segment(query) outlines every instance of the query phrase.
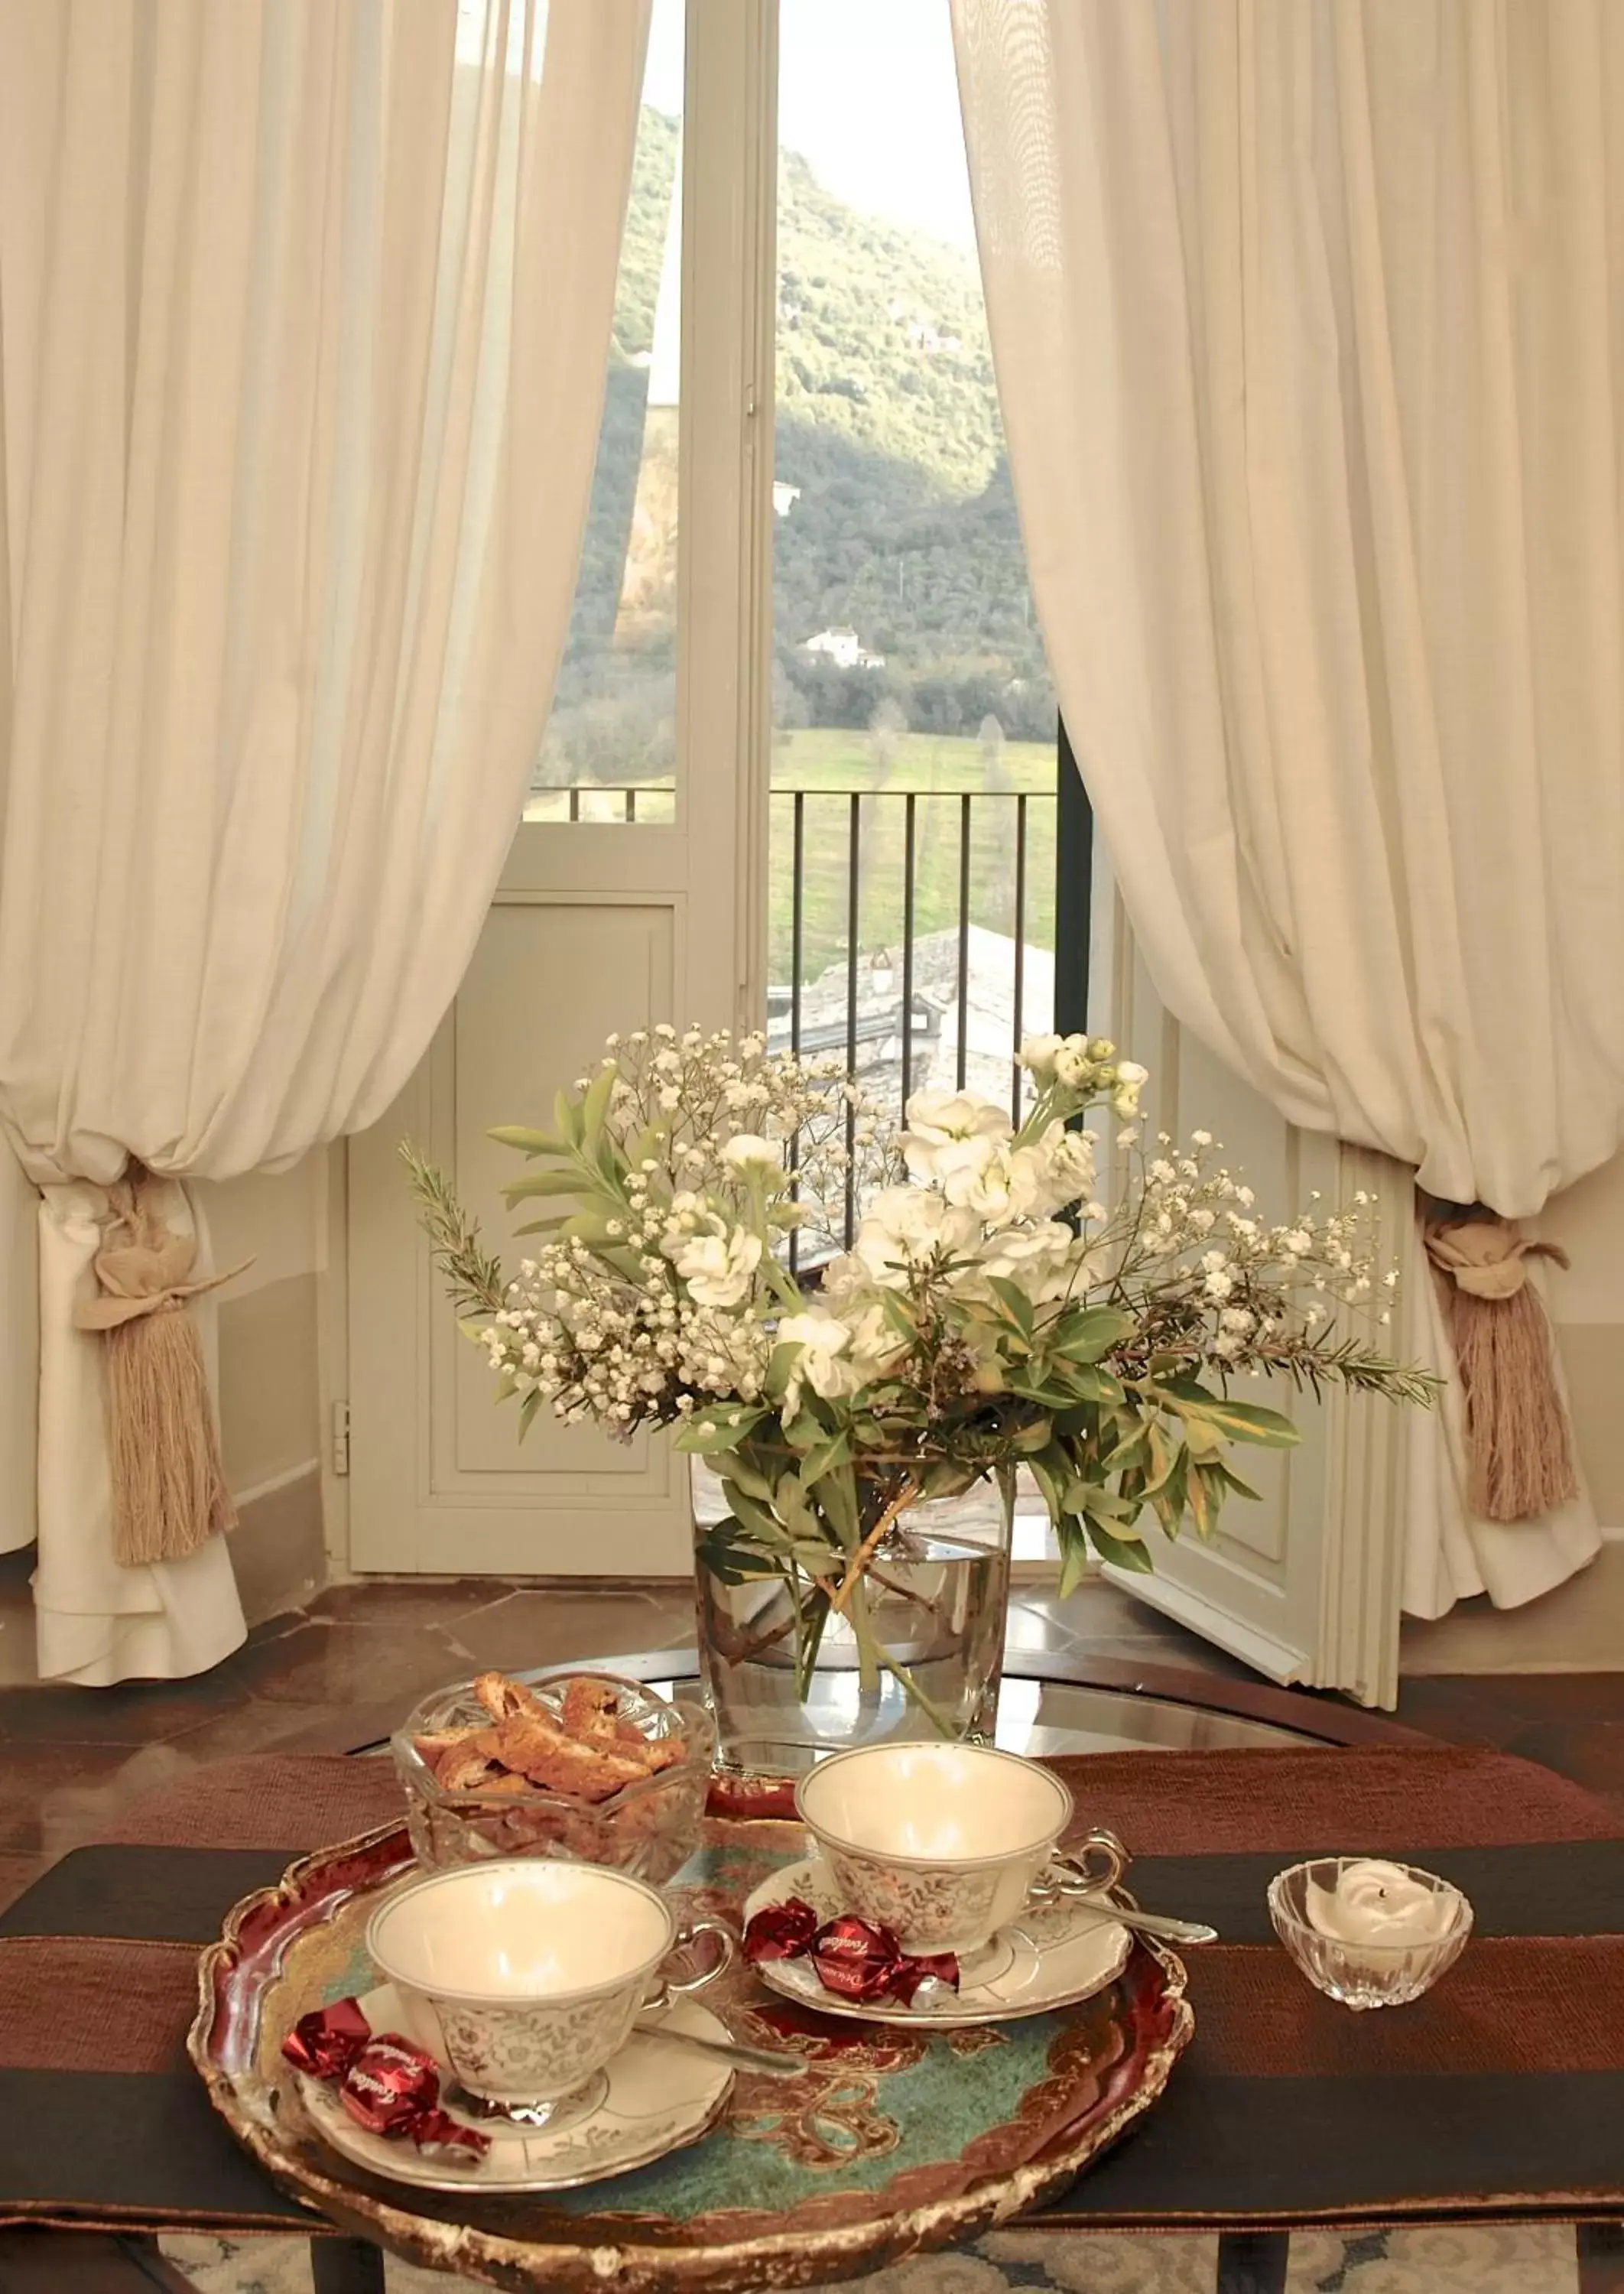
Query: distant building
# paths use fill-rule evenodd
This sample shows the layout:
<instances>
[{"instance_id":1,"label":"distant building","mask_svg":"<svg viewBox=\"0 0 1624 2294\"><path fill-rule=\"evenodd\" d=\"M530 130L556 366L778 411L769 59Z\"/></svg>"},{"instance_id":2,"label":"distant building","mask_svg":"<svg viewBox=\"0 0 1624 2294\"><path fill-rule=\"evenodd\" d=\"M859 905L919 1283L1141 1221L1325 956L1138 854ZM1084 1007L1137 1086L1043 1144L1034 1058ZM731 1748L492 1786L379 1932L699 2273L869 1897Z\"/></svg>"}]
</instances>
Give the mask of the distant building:
<instances>
[{"instance_id":1,"label":"distant building","mask_svg":"<svg viewBox=\"0 0 1624 2294\"><path fill-rule=\"evenodd\" d=\"M774 480L772 490L774 515L781 517L788 516L794 502L800 499L801 487L785 482Z\"/></svg>"},{"instance_id":2,"label":"distant building","mask_svg":"<svg viewBox=\"0 0 1624 2294\"><path fill-rule=\"evenodd\" d=\"M801 651L827 657L836 666L843 668L878 668L885 665L885 655L865 650L854 627L844 627L823 630L802 643Z\"/></svg>"}]
</instances>

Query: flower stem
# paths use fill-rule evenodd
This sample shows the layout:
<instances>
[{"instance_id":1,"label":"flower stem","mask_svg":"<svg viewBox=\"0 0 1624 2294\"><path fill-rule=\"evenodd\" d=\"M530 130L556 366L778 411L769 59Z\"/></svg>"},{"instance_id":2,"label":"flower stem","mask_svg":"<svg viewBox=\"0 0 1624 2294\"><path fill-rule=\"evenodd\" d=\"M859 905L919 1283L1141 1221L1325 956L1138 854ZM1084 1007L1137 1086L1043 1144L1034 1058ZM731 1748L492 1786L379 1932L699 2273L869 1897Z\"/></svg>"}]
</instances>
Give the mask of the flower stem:
<instances>
[{"instance_id":1,"label":"flower stem","mask_svg":"<svg viewBox=\"0 0 1624 2294\"><path fill-rule=\"evenodd\" d=\"M918 1496L918 1485L910 1476L881 1514L873 1527L851 1555L832 1602L836 1612L844 1612L872 1555L898 1517Z\"/></svg>"}]
</instances>

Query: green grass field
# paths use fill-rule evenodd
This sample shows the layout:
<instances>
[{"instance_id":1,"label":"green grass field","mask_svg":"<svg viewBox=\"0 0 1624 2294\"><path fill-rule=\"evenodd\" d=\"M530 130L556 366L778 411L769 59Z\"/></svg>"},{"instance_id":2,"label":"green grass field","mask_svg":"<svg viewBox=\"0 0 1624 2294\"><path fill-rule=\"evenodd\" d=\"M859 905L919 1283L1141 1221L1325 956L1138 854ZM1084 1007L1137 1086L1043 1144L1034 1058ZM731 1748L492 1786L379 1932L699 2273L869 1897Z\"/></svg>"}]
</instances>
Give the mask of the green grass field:
<instances>
[{"instance_id":1,"label":"green grass field","mask_svg":"<svg viewBox=\"0 0 1624 2294\"><path fill-rule=\"evenodd\" d=\"M860 792L858 947L867 954L889 948L899 960L903 936L906 795L915 796L915 937L952 927L958 920L962 796L971 794L970 921L1008 935L1014 930L1018 796L1027 795L1024 940L1035 947L1053 947L1057 763L1052 744L1007 743L993 775L978 738L913 733L896 737L888 761L876 757L873 737L858 728L798 728L777 736L773 750L769 907L769 979L788 985L792 976L793 792L804 793L803 980L813 980L847 954L852 791ZM583 819L620 818L625 799L588 784L579 793ZM637 818L655 824L673 818L670 780L638 793ZM567 818L568 792L556 787L533 793L525 818L534 820Z\"/></svg>"},{"instance_id":2,"label":"green grass field","mask_svg":"<svg viewBox=\"0 0 1624 2294\"><path fill-rule=\"evenodd\" d=\"M793 791L804 792L803 977L812 980L847 953L852 790L860 791L858 947L867 953L888 948L899 958L903 935L906 794L915 794L915 935L954 926L958 918L962 793L972 794L970 873L970 922L1006 934L1014 931L1018 794L1027 794L1025 940L1034 946L1053 947L1056 758L1052 745L1006 743L992 788L980 744L974 737L903 735L882 778L867 734L839 728L807 728L781 736L774 750L769 911L769 978L779 984L792 980Z\"/></svg>"}]
</instances>

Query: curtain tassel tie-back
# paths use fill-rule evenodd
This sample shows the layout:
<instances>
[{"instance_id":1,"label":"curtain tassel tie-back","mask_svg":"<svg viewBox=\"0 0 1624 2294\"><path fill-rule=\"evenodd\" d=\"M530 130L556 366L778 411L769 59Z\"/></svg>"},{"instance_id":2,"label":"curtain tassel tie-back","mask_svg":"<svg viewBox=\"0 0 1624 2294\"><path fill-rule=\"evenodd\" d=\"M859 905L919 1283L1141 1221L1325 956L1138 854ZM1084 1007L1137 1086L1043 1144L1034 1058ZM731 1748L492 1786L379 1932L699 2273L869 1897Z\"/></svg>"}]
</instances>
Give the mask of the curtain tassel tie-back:
<instances>
[{"instance_id":1,"label":"curtain tassel tie-back","mask_svg":"<svg viewBox=\"0 0 1624 2294\"><path fill-rule=\"evenodd\" d=\"M189 1300L232 1279L243 1267L193 1281L197 1241L169 1229L152 1198L161 1181L139 1169L109 1191L111 1214L93 1265L102 1294L76 1308L75 1324L104 1337L115 1558L126 1566L183 1558L217 1533L236 1526L237 1514L223 1478L205 1363Z\"/></svg>"},{"instance_id":2,"label":"curtain tassel tie-back","mask_svg":"<svg viewBox=\"0 0 1624 2294\"><path fill-rule=\"evenodd\" d=\"M1551 1334L1541 1299L1528 1280L1527 1259L1538 1256L1568 1265L1567 1254L1555 1245L1525 1239L1512 1223L1491 1216L1432 1224L1425 1229L1426 1253L1441 1279L1464 1402L1467 1444L1470 1509L1478 1518L1505 1522L1540 1517L1579 1494L1569 1417L1555 1381Z\"/></svg>"}]
</instances>

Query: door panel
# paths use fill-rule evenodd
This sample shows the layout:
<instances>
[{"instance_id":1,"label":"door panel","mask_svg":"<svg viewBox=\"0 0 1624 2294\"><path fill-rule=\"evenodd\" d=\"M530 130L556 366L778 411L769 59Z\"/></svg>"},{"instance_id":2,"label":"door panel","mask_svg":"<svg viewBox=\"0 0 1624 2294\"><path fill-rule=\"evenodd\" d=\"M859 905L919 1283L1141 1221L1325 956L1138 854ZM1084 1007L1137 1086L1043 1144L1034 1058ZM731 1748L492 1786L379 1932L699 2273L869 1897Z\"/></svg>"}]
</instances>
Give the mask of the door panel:
<instances>
[{"instance_id":1,"label":"door panel","mask_svg":"<svg viewBox=\"0 0 1624 2294\"><path fill-rule=\"evenodd\" d=\"M1236 1468L1261 1492L1259 1503L1232 1496L1211 1542L1199 1540L1189 1524L1173 1542L1152 1524L1146 1535L1156 1569L1151 1577L1107 1569L1112 1582L1279 1681L1344 1688L1368 1703L1390 1705L1396 1700L1399 1610L1401 1412L1367 1398L1335 1393L1320 1404L1283 1380L1244 1381L1244 1395L1285 1411L1301 1429L1300 1446L1284 1452L1239 1447ZM1364 1187L1378 1200L1387 1254L1402 1255L1411 1241L1409 1175L1385 1159L1294 1127L1175 1020L1158 997L1100 846L1092 910L1098 923L1091 964L1092 1026L1152 1070L1144 1102L1144 1129L1185 1139L1193 1128L1210 1130L1255 1192L1262 1216L1280 1218L1319 1190L1329 1203Z\"/></svg>"},{"instance_id":2,"label":"door panel","mask_svg":"<svg viewBox=\"0 0 1624 2294\"><path fill-rule=\"evenodd\" d=\"M679 66L681 200L672 199L649 345L637 352L638 295L616 310L617 340L629 354L612 373L571 647L528 810L460 991L423 1063L385 1121L350 1143L350 1562L359 1570L593 1575L686 1574L692 1563L686 1471L661 1436L621 1443L539 1413L522 1444L516 1406L498 1403L483 1354L460 1335L431 1266L395 1147L408 1135L443 1167L505 1261L523 1257L499 1192L524 1167L485 1135L493 1124L548 1125L555 1092L599 1055L606 1035L658 1022L752 1026L763 1009L769 632L762 578L771 514L774 17L762 0L706 0L687 9L684 65L681 0L656 0L639 164L672 166L671 65ZM648 250L622 253L622 287ZM674 438L678 517L670 517ZM700 150L735 164L695 165ZM675 766L662 744L674 726Z\"/></svg>"}]
</instances>

